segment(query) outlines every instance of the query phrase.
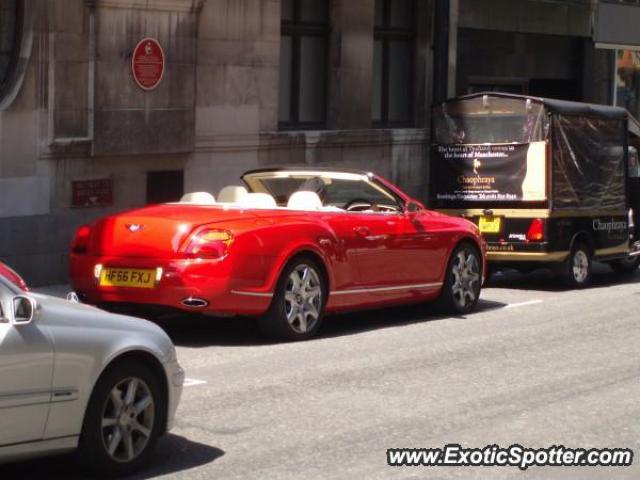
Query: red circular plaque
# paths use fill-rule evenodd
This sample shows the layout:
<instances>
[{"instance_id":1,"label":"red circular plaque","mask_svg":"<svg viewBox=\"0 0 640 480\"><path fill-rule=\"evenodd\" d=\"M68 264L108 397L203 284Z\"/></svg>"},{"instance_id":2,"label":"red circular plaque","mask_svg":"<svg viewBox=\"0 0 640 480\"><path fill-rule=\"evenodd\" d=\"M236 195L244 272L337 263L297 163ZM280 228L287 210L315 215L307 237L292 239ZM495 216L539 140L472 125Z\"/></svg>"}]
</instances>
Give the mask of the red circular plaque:
<instances>
[{"instance_id":1,"label":"red circular plaque","mask_svg":"<svg viewBox=\"0 0 640 480\"><path fill-rule=\"evenodd\" d=\"M163 50L158 41L152 38L143 38L136 46L133 52L132 59L132 71L134 79L140 88L147 90L152 90L158 86L164 74L165 66L165 58Z\"/></svg>"}]
</instances>

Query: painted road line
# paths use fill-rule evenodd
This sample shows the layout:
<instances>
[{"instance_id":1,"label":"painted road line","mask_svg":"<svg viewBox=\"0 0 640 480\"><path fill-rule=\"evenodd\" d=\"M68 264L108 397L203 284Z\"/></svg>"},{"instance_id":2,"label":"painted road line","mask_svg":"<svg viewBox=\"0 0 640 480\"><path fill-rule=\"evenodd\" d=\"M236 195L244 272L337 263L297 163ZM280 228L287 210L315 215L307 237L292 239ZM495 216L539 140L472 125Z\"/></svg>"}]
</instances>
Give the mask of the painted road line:
<instances>
[{"instance_id":1,"label":"painted road line","mask_svg":"<svg viewBox=\"0 0 640 480\"><path fill-rule=\"evenodd\" d=\"M543 300L537 299L533 300L512 304L509 304L504 307L506 309L516 308L526 306L543 303Z\"/></svg>"},{"instance_id":2,"label":"painted road line","mask_svg":"<svg viewBox=\"0 0 640 480\"><path fill-rule=\"evenodd\" d=\"M183 387L189 387L202 385L207 383L207 381L195 379L187 378L185 378L183 385Z\"/></svg>"}]
</instances>

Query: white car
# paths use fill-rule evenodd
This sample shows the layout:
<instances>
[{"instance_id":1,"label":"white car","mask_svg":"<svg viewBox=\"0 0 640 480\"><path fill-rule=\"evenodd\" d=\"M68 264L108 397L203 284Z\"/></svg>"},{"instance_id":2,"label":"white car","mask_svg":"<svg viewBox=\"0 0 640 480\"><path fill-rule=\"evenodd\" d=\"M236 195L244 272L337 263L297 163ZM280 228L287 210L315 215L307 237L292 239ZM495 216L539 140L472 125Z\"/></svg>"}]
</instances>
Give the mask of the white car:
<instances>
[{"instance_id":1,"label":"white car","mask_svg":"<svg viewBox=\"0 0 640 480\"><path fill-rule=\"evenodd\" d=\"M0 463L77 450L79 461L95 472L110 476L122 476L140 468L148 458L158 438L171 428L182 391L184 372L177 361L175 348L168 336L157 326L147 321L108 313L96 308L42 295L26 293L0 275Z\"/></svg>"}]
</instances>

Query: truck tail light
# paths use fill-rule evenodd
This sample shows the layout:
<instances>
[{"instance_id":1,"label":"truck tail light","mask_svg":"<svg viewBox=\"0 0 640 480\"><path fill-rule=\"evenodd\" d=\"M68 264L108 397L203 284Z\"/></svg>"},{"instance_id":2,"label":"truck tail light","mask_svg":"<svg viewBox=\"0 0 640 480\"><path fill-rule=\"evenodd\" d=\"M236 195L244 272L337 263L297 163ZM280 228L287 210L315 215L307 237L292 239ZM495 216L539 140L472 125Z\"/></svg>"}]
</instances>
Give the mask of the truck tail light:
<instances>
[{"instance_id":1,"label":"truck tail light","mask_svg":"<svg viewBox=\"0 0 640 480\"><path fill-rule=\"evenodd\" d=\"M528 231L527 236L527 241L534 242L539 242L544 240L544 220L540 218L536 218L531 221Z\"/></svg>"},{"instance_id":2,"label":"truck tail light","mask_svg":"<svg viewBox=\"0 0 640 480\"><path fill-rule=\"evenodd\" d=\"M77 231L73 240L71 249L72 253L79 254L86 254L88 251L89 238L91 233L91 227L87 225L82 225L84 226L79 227Z\"/></svg>"},{"instance_id":3,"label":"truck tail light","mask_svg":"<svg viewBox=\"0 0 640 480\"><path fill-rule=\"evenodd\" d=\"M207 228L195 233L190 240L184 250L185 254L190 257L213 258L222 258L226 256L229 248L233 242L233 236L230 231Z\"/></svg>"}]
</instances>

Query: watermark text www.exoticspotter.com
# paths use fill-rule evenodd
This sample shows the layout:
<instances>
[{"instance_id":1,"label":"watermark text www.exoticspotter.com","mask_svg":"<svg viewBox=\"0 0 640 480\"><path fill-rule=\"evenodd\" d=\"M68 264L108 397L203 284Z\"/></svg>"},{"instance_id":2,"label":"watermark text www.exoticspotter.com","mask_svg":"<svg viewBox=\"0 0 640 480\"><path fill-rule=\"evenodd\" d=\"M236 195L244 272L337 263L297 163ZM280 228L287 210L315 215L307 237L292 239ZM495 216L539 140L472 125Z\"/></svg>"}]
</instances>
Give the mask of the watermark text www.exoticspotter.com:
<instances>
[{"instance_id":1,"label":"watermark text www.exoticspotter.com","mask_svg":"<svg viewBox=\"0 0 640 480\"><path fill-rule=\"evenodd\" d=\"M514 444L506 448L495 445L491 445L481 448L465 448L458 444L449 444L441 448L424 448L420 449L402 448L387 449L387 462L389 466L491 466L514 467L525 470L533 466L584 466L621 467L630 466L633 462L633 450L626 448L570 448L560 445L543 448L526 448L518 444Z\"/></svg>"}]
</instances>

